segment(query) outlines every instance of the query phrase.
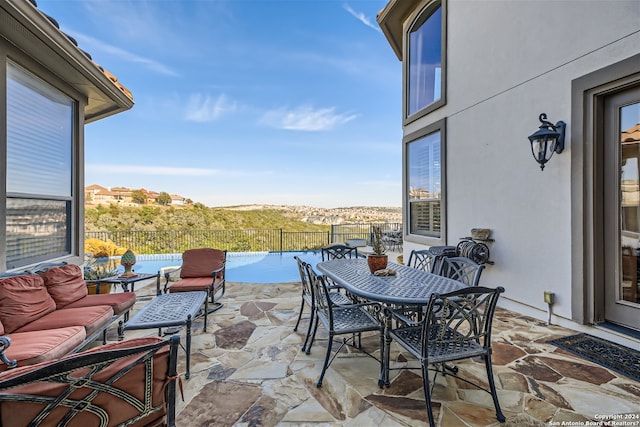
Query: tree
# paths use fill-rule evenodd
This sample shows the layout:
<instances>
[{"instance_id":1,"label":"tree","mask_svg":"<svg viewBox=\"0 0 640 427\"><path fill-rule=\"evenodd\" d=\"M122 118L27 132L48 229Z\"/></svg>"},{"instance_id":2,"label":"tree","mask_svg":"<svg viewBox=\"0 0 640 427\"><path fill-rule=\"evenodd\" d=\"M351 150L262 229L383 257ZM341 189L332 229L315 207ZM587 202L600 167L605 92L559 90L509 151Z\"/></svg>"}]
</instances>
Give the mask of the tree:
<instances>
[{"instance_id":1,"label":"tree","mask_svg":"<svg viewBox=\"0 0 640 427\"><path fill-rule=\"evenodd\" d=\"M166 206L170 205L172 200L170 195L166 192L160 192L156 199L156 202L161 205Z\"/></svg>"},{"instance_id":2,"label":"tree","mask_svg":"<svg viewBox=\"0 0 640 427\"><path fill-rule=\"evenodd\" d=\"M139 189L137 190L132 191L131 196L133 202L139 204L145 204L147 199L147 197L146 193Z\"/></svg>"}]
</instances>

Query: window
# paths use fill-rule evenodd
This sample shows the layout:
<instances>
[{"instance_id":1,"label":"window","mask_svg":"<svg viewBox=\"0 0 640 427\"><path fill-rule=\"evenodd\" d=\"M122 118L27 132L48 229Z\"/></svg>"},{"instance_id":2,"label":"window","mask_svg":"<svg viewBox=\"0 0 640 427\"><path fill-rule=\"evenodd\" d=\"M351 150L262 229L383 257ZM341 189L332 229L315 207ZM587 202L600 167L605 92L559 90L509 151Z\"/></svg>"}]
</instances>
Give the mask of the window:
<instances>
[{"instance_id":1,"label":"window","mask_svg":"<svg viewBox=\"0 0 640 427\"><path fill-rule=\"evenodd\" d=\"M406 64L407 82L406 86L407 94L406 118L418 113L425 114L439 107L444 104L444 80L443 67L444 59L443 50L444 31L443 8L440 1L429 5L423 9L409 30L406 43L407 47Z\"/></svg>"},{"instance_id":2,"label":"window","mask_svg":"<svg viewBox=\"0 0 640 427\"><path fill-rule=\"evenodd\" d=\"M410 235L421 236L432 239L438 239L428 243L437 244L444 240L444 208L443 179L445 175L443 142L444 138L444 120L426 128L420 134L409 137L406 146L406 165L407 175L406 196L408 203L408 231Z\"/></svg>"},{"instance_id":3,"label":"window","mask_svg":"<svg viewBox=\"0 0 640 427\"><path fill-rule=\"evenodd\" d=\"M6 203L6 268L11 269L71 254L71 227L73 192L72 166L73 156L73 145L74 101L40 79L11 63L7 64L6 120L7 124Z\"/></svg>"}]
</instances>

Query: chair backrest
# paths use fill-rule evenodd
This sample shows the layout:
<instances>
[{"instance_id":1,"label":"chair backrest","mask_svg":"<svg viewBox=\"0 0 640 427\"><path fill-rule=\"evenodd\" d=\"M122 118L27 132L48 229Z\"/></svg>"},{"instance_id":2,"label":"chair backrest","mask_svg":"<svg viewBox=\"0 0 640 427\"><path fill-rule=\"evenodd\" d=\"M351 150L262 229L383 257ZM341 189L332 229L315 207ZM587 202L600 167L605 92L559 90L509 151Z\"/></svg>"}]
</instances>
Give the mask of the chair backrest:
<instances>
[{"instance_id":1,"label":"chair backrest","mask_svg":"<svg viewBox=\"0 0 640 427\"><path fill-rule=\"evenodd\" d=\"M134 339L111 344L68 356L56 361L21 367L3 373L0 377L0 425L7 426L30 425L102 426L115 425L161 425L175 426L175 382L178 377L176 367L180 336L176 335L169 339L149 338Z\"/></svg>"},{"instance_id":2,"label":"chair backrest","mask_svg":"<svg viewBox=\"0 0 640 427\"><path fill-rule=\"evenodd\" d=\"M182 267L180 273L180 278L211 277L213 272L216 271L216 278L224 278L226 259L226 251L210 248L199 248L195 249L190 249L184 252L182 256Z\"/></svg>"},{"instance_id":3,"label":"chair backrest","mask_svg":"<svg viewBox=\"0 0 640 427\"><path fill-rule=\"evenodd\" d=\"M333 315L332 310L333 304L329 294L324 276L317 274L311 265L307 264L307 268L311 286L314 296L315 306L319 315L323 315L329 321L330 325L333 325Z\"/></svg>"},{"instance_id":4,"label":"chair backrest","mask_svg":"<svg viewBox=\"0 0 640 427\"><path fill-rule=\"evenodd\" d=\"M469 258L463 257L445 257L440 260L440 266L438 274L466 284L468 286L478 286L481 274L484 268L484 265L479 264Z\"/></svg>"},{"instance_id":5,"label":"chair backrest","mask_svg":"<svg viewBox=\"0 0 640 427\"><path fill-rule=\"evenodd\" d=\"M432 294L426 309L422 332L422 356L427 357L428 348L432 348L431 363L438 363L434 358L433 349L440 349L448 354L439 355L448 360L455 360L455 352L466 350L473 342L482 345L485 350L491 348L491 334L493 317L499 296L504 291L504 287L490 288L477 286L464 288L447 294Z\"/></svg>"},{"instance_id":6,"label":"chair backrest","mask_svg":"<svg viewBox=\"0 0 640 427\"><path fill-rule=\"evenodd\" d=\"M437 256L428 249L422 250L413 250L411 251L407 265L414 268L423 270L432 273L435 271L436 265L440 257Z\"/></svg>"},{"instance_id":7,"label":"chair backrest","mask_svg":"<svg viewBox=\"0 0 640 427\"><path fill-rule=\"evenodd\" d=\"M309 264L302 260L298 256L294 256L294 259L296 259L301 281L302 288L302 292L303 296L308 296L313 302L313 291L312 291L308 268Z\"/></svg>"},{"instance_id":8,"label":"chair backrest","mask_svg":"<svg viewBox=\"0 0 640 427\"><path fill-rule=\"evenodd\" d=\"M358 252L357 247L349 246L342 244L334 244L334 245L323 247L321 251L323 261L335 259L358 258Z\"/></svg>"}]
</instances>

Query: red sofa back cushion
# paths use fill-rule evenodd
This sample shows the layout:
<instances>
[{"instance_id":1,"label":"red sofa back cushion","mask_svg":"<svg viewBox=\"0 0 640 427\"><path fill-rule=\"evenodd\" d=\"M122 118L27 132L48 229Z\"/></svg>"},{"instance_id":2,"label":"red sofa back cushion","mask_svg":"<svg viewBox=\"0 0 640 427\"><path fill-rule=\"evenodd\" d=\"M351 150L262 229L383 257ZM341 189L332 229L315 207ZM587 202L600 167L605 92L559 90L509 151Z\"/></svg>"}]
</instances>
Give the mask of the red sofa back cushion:
<instances>
[{"instance_id":1,"label":"red sofa back cushion","mask_svg":"<svg viewBox=\"0 0 640 427\"><path fill-rule=\"evenodd\" d=\"M184 252L182 256L183 263L180 275L181 278L207 277L212 277L212 273L214 270L218 270L224 267L226 258L225 252L221 250L209 248L200 248L198 249L191 249ZM222 278L222 273L220 272L217 277Z\"/></svg>"},{"instance_id":2,"label":"red sofa back cushion","mask_svg":"<svg viewBox=\"0 0 640 427\"><path fill-rule=\"evenodd\" d=\"M56 303L56 308L59 309L88 295L87 287L83 277L82 269L76 265L71 264L52 268L40 273L48 292Z\"/></svg>"},{"instance_id":3,"label":"red sofa back cushion","mask_svg":"<svg viewBox=\"0 0 640 427\"><path fill-rule=\"evenodd\" d=\"M4 326L5 333L11 333L23 326L49 313L53 312L56 308L56 304L45 288L43 279L39 276L33 275L26 275L22 276L15 276L0 280L0 320Z\"/></svg>"}]
</instances>

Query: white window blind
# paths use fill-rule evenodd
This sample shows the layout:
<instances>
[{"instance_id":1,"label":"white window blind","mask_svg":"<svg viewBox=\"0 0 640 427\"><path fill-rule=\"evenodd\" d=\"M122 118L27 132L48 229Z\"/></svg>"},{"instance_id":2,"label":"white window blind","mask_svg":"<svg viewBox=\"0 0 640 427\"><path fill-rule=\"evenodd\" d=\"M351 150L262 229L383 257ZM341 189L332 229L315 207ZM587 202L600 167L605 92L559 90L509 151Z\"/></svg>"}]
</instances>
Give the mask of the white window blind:
<instances>
[{"instance_id":1,"label":"white window blind","mask_svg":"<svg viewBox=\"0 0 640 427\"><path fill-rule=\"evenodd\" d=\"M72 129L73 101L44 82L10 64L8 68L7 95L7 193L35 194L62 197L71 197Z\"/></svg>"},{"instance_id":2,"label":"white window blind","mask_svg":"<svg viewBox=\"0 0 640 427\"><path fill-rule=\"evenodd\" d=\"M11 63L7 63L7 103L6 226L6 268L11 269L69 254L71 250L71 211L73 196L72 186L73 158L73 122L75 101L33 75Z\"/></svg>"},{"instance_id":3,"label":"white window blind","mask_svg":"<svg viewBox=\"0 0 640 427\"><path fill-rule=\"evenodd\" d=\"M441 157L441 133L438 131L408 144L407 162L408 166L408 194L410 222L410 233L434 237L441 237L441 184L442 180Z\"/></svg>"}]
</instances>

